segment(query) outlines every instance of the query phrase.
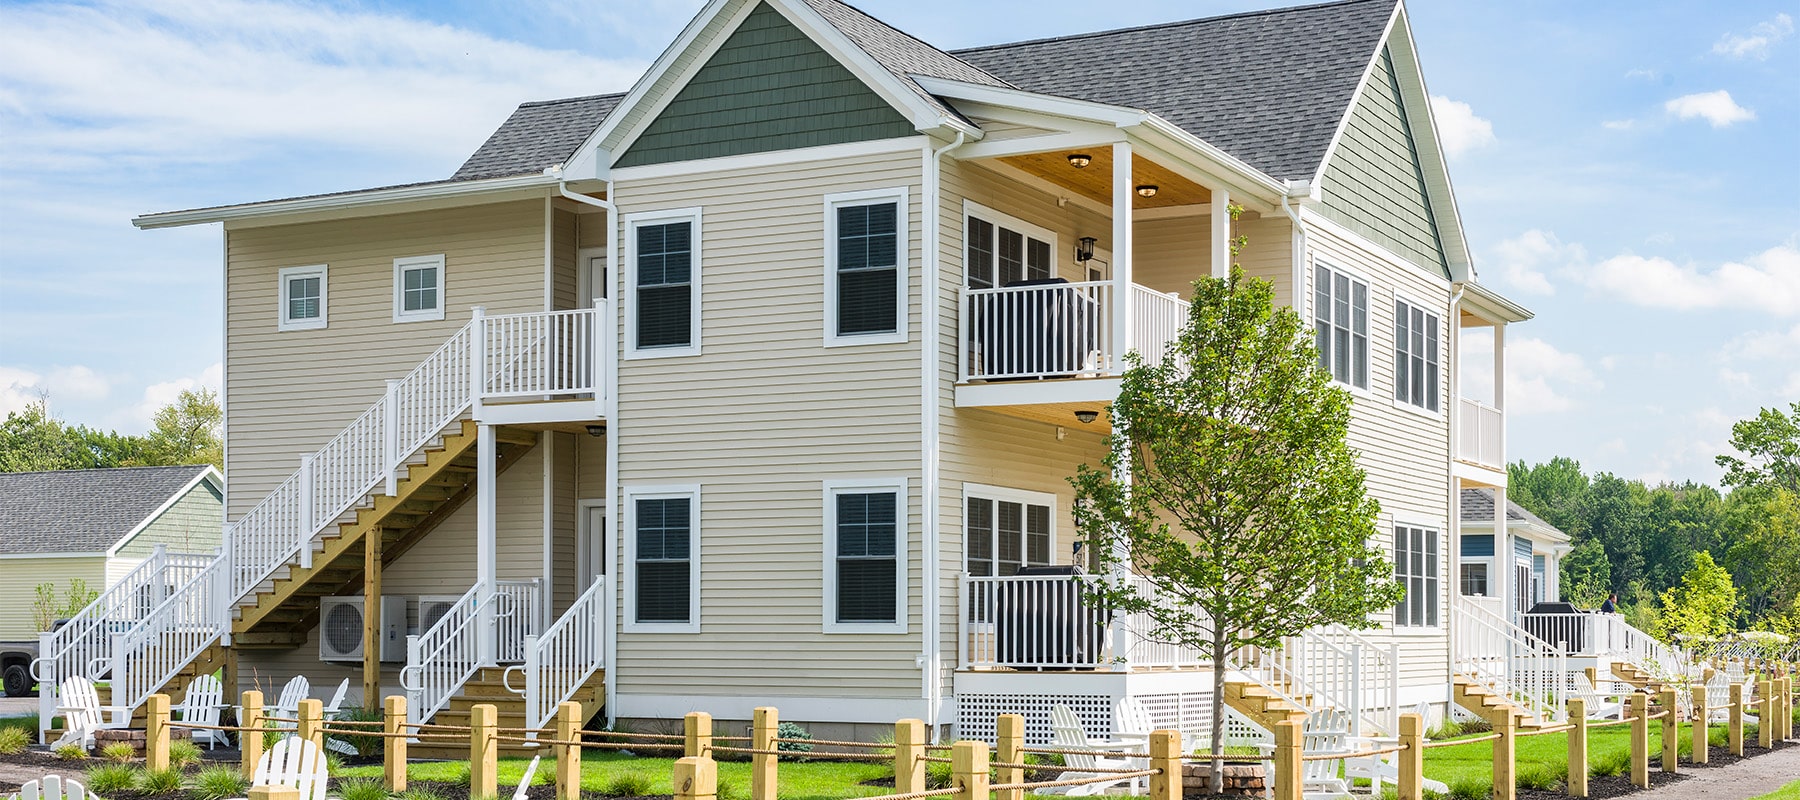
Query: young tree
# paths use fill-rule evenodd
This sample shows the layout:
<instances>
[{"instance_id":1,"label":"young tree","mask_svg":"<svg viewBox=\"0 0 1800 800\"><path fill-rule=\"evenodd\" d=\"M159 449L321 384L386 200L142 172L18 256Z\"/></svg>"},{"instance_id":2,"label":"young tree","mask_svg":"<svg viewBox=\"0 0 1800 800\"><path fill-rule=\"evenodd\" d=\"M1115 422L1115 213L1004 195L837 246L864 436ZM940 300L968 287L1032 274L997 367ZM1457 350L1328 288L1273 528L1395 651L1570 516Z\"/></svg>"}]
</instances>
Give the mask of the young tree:
<instances>
[{"instance_id":1,"label":"young tree","mask_svg":"<svg viewBox=\"0 0 1800 800\"><path fill-rule=\"evenodd\" d=\"M1662 612L1656 621L1665 639L1679 636L1697 638L1716 638L1732 631L1737 602L1737 592L1730 574L1715 563L1710 554L1700 550L1692 556L1693 567L1683 576L1681 585L1665 591L1661 597Z\"/></svg>"},{"instance_id":2,"label":"young tree","mask_svg":"<svg viewBox=\"0 0 1800 800\"><path fill-rule=\"evenodd\" d=\"M1574 547L1560 562L1562 599L1573 604L1590 608L1598 608L1611 592L1610 566L1603 546L1598 540L1590 539Z\"/></svg>"},{"instance_id":3,"label":"young tree","mask_svg":"<svg viewBox=\"0 0 1800 800\"><path fill-rule=\"evenodd\" d=\"M203 388L198 390L183 390L174 403L159 410L153 420L153 428L148 435L146 463L161 465L176 465L208 463L223 469L221 437L222 412L214 390Z\"/></svg>"},{"instance_id":4,"label":"young tree","mask_svg":"<svg viewBox=\"0 0 1800 800\"><path fill-rule=\"evenodd\" d=\"M1391 609L1404 595L1381 551L1373 546L1378 505L1364 493L1364 477L1346 440L1351 404L1349 392L1332 386L1301 320L1292 309L1273 307L1271 286L1233 269L1230 278L1197 280L1188 321L1159 363L1134 360L1109 411L1113 428L1104 470L1083 466L1074 478L1077 524L1104 571L1139 572L1154 594L1139 594L1129 582L1094 581L1093 599L1118 613L1145 615L1151 622L1150 638L1210 651L1215 685L1223 687L1228 657L1244 646L1274 647L1284 637L1333 622L1366 629L1370 614ZM1223 691L1213 694L1211 753L1223 746ZM1222 791L1222 763L1214 761L1212 792Z\"/></svg>"},{"instance_id":5,"label":"young tree","mask_svg":"<svg viewBox=\"0 0 1800 800\"><path fill-rule=\"evenodd\" d=\"M1731 446L1743 456L1721 455L1716 458L1718 465L1725 469L1724 484L1735 487L1762 486L1780 488L1800 494L1800 401L1791 405L1791 415L1785 414L1778 408L1762 408L1757 417L1734 423Z\"/></svg>"}]
</instances>

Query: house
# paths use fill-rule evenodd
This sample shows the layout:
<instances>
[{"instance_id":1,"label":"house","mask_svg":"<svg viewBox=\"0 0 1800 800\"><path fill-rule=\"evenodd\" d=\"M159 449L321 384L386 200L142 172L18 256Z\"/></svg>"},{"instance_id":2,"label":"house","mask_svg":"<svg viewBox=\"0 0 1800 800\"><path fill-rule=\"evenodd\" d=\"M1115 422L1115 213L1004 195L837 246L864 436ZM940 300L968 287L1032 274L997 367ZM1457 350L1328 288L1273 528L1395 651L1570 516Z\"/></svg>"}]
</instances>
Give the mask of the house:
<instances>
[{"instance_id":1,"label":"house","mask_svg":"<svg viewBox=\"0 0 1800 800\"><path fill-rule=\"evenodd\" d=\"M1197 731L1213 691L1223 692L1249 732L1321 704L1350 709L1361 727L1392 731L1397 711L1508 696L1533 720L1560 714L1544 662L1457 644L1470 614L1510 648L1530 637L1455 592L1463 489L1505 489L1504 408L1457 397L1462 331L1493 327L1496 384L1503 377L1504 329L1531 314L1476 280L1403 6L1395 0L1354 0L946 52L836 0L712 0L629 92L524 104L447 180L142 216L143 229L221 222L224 238L229 552L190 585L195 615L141 623L186 632L195 658L231 669L243 689L306 673L316 683L360 676L364 695L404 691L417 719L464 720L472 697L509 697L505 718L536 725L566 698L610 719L669 720L694 709L741 721L763 703L827 736L874 736L898 718L919 717L944 735L989 736L995 711L1025 712L1031 737L1047 737L1049 708L1064 703L1101 734L1118 699L1137 698L1159 723ZM1102 620L1067 603L1072 583L1029 567L1078 566L1067 475L1098 460L1127 351L1157 355L1182 323L1192 280L1227 272L1232 237L1248 238L1237 261L1316 327L1322 366L1356 397L1351 430L1407 599L1367 630L1311 630L1277 652L1240 655L1225 687L1212 686L1205 656L1146 640L1137 619ZM169 684L167 669L130 676L125 703Z\"/></svg>"},{"instance_id":2,"label":"house","mask_svg":"<svg viewBox=\"0 0 1800 800\"><path fill-rule=\"evenodd\" d=\"M1539 603L1561 600L1559 562L1572 548L1569 535L1514 502L1507 500L1503 538L1495 539L1497 522L1495 494L1491 489L1473 488L1461 491L1462 532L1460 541L1459 590L1464 597L1489 598L1497 614L1503 610L1515 620Z\"/></svg>"},{"instance_id":3,"label":"house","mask_svg":"<svg viewBox=\"0 0 1800 800\"><path fill-rule=\"evenodd\" d=\"M40 586L48 586L59 604L78 583L95 592L106 591L148 561L160 566L173 552L211 561L221 540L223 481L217 469L201 465L0 473L0 519L6 520L0 539L0 619L0 642L25 645L9 648L0 643L0 670L4 670L6 696L22 696L30 690L29 652L36 644L41 629L33 611ZM141 591L133 600L137 614L160 601L173 586L166 584L158 591Z\"/></svg>"}]
</instances>

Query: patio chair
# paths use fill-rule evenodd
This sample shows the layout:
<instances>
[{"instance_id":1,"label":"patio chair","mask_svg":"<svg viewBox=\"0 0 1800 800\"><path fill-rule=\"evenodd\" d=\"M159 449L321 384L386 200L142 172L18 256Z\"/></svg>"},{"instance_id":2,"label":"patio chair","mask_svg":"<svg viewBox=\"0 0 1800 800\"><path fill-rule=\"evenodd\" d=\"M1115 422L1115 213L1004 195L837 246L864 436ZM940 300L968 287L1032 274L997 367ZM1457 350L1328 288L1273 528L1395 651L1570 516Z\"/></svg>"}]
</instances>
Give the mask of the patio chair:
<instances>
[{"instance_id":1,"label":"patio chair","mask_svg":"<svg viewBox=\"0 0 1800 800\"><path fill-rule=\"evenodd\" d=\"M1059 705L1053 708L1052 743L1053 748L1071 751L1063 754L1065 768L1058 779L1065 780L1095 779L1093 783L1040 790L1040 793L1064 793L1070 796L1087 796L1101 794L1106 789L1124 784L1131 784L1134 792L1140 779L1095 771L1099 769L1129 769L1142 766L1134 759L1096 754L1108 750L1119 750L1136 747L1136 743L1096 741L1088 737L1078 722L1073 726L1056 723L1057 709L1067 712L1068 719L1075 719L1072 711Z\"/></svg>"},{"instance_id":2,"label":"patio chair","mask_svg":"<svg viewBox=\"0 0 1800 800\"><path fill-rule=\"evenodd\" d=\"M1371 797L1381 797L1383 781L1398 785L1398 753L1389 753L1344 759L1344 777L1351 782L1361 779L1370 781ZM1352 738L1352 749L1357 751L1388 748L1398 744L1398 737L1371 737ZM1442 782L1426 778L1423 782L1423 789L1448 796L1450 788ZM1414 711L1423 720L1430 720L1430 708L1428 703L1422 701L1415 706Z\"/></svg>"},{"instance_id":3,"label":"patio chair","mask_svg":"<svg viewBox=\"0 0 1800 800\"><path fill-rule=\"evenodd\" d=\"M1349 713L1335 709L1325 709L1309 714L1302 727L1302 751L1304 756L1325 755L1341 755L1354 752L1350 744ZM1351 797L1349 781L1339 775L1341 763L1346 759L1316 759L1302 762L1302 796L1308 800L1332 800ZM1274 745L1262 745L1265 758L1273 755ZM1272 761L1265 761L1265 774L1274 775L1274 770Z\"/></svg>"},{"instance_id":4,"label":"patio chair","mask_svg":"<svg viewBox=\"0 0 1800 800\"><path fill-rule=\"evenodd\" d=\"M1591 719L1621 719L1624 712L1625 701L1621 695L1607 693L1600 690L1586 673L1577 671L1570 672L1573 687L1568 697L1582 699L1586 704L1586 714Z\"/></svg>"},{"instance_id":5,"label":"patio chair","mask_svg":"<svg viewBox=\"0 0 1800 800\"><path fill-rule=\"evenodd\" d=\"M20 800L100 800L97 796L87 791L81 783L73 779L68 779L52 774L40 780L27 781L21 787L19 795Z\"/></svg>"},{"instance_id":6,"label":"patio chair","mask_svg":"<svg viewBox=\"0 0 1800 800\"><path fill-rule=\"evenodd\" d=\"M1113 716L1115 737L1140 740L1147 742L1150 734L1154 729L1154 724L1147 709L1135 697L1126 696L1115 705Z\"/></svg>"},{"instance_id":7,"label":"patio chair","mask_svg":"<svg viewBox=\"0 0 1800 800\"><path fill-rule=\"evenodd\" d=\"M324 705L322 711L323 718L328 720L333 719L339 712L343 701L347 694L351 679L345 678L340 683L329 702Z\"/></svg>"},{"instance_id":8,"label":"patio chair","mask_svg":"<svg viewBox=\"0 0 1800 800\"><path fill-rule=\"evenodd\" d=\"M532 780L539 763L541 756L534 756L516 787L512 800L527 800L528 792L532 784Z\"/></svg>"},{"instance_id":9,"label":"patio chair","mask_svg":"<svg viewBox=\"0 0 1800 800\"><path fill-rule=\"evenodd\" d=\"M188 684L181 703L172 709L176 719L186 722L209 725L219 725L223 698L223 688L219 679L210 673L195 678ZM230 744L223 731L195 728L190 730L191 739L197 743L204 738L210 751L217 743Z\"/></svg>"},{"instance_id":10,"label":"patio chair","mask_svg":"<svg viewBox=\"0 0 1800 800\"><path fill-rule=\"evenodd\" d=\"M268 716L291 719L296 718L300 701L307 699L310 693L310 682L304 675L297 675L285 684L276 702L266 710ZM277 727L284 727L292 723L278 723Z\"/></svg>"},{"instance_id":11,"label":"patio chair","mask_svg":"<svg viewBox=\"0 0 1800 800\"><path fill-rule=\"evenodd\" d=\"M94 732L103 728L116 727L107 721L106 712L116 709L100 704L94 684L86 677L72 676L61 681L57 694L57 711L65 720L63 735L51 744L52 748L74 743L86 750L93 748Z\"/></svg>"},{"instance_id":12,"label":"patio chair","mask_svg":"<svg viewBox=\"0 0 1800 800\"><path fill-rule=\"evenodd\" d=\"M294 787L298 792L299 800L325 800L328 781L327 763L321 751L309 741L295 736L287 736L276 743L257 763L251 785L252 787L273 785Z\"/></svg>"}]
</instances>

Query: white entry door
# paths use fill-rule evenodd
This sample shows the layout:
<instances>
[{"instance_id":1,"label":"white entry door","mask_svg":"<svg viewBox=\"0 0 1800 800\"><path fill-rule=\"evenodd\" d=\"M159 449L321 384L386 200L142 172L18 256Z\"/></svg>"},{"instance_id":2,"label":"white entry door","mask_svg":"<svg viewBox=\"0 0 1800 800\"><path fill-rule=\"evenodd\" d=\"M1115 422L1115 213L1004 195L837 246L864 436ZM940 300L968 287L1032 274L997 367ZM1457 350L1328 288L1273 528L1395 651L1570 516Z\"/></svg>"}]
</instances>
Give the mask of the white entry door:
<instances>
[{"instance_id":1,"label":"white entry door","mask_svg":"<svg viewBox=\"0 0 1800 800\"><path fill-rule=\"evenodd\" d=\"M582 505L581 528L578 552L578 570L579 590L585 592L597 578L606 573L606 514L603 504Z\"/></svg>"}]
</instances>

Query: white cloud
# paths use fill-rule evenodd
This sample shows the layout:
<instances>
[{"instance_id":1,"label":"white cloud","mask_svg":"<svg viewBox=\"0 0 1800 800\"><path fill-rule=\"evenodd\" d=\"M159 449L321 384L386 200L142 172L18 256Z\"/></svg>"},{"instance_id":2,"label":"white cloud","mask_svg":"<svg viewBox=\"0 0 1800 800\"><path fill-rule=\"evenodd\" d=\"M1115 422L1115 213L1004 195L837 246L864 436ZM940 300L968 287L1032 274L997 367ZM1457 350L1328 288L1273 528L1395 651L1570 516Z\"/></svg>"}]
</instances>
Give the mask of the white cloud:
<instances>
[{"instance_id":1,"label":"white cloud","mask_svg":"<svg viewBox=\"0 0 1800 800\"><path fill-rule=\"evenodd\" d=\"M1627 79L1641 79L1655 81L1661 77L1660 72L1654 69L1642 68L1635 68L1627 71L1623 76Z\"/></svg>"},{"instance_id":2,"label":"white cloud","mask_svg":"<svg viewBox=\"0 0 1800 800\"><path fill-rule=\"evenodd\" d=\"M1602 122L1602 126L1608 130L1623 131L1633 130L1639 126L1638 121L1633 119L1624 119L1620 120L1610 120Z\"/></svg>"},{"instance_id":3,"label":"white cloud","mask_svg":"<svg viewBox=\"0 0 1800 800\"><path fill-rule=\"evenodd\" d=\"M1800 323L1788 330L1756 332L1734 338L1724 346L1721 355L1727 359L1739 361L1769 361L1774 360L1791 361L1800 357Z\"/></svg>"},{"instance_id":4,"label":"white cloud","mask_svg":"<svg viewBox=\"0 0 1800 800\"><path fill-rule=\"evenodd\" d=\"M1768 58L1772 46L1786 38L1794 32L1793 19L1786 13L1778 13L1772 19L1760 22L1751 27L1746 34L1726 33L1712 48L1713 53L1733 58L1754 58L1760 60Z\"/></svg>"},{"instance_id":5,"label":"white cloud","mask_svg":"<svg viewBox=\"0 0 1800 800\"><path fill-rule=\"evenodd\" d=\"M181 392L201 388L206 388L218 392L222 381L222 363L214 363L202 371L198 377L183 377L151 384L144 389L139 402L112 414L112 421L121 431L147 430L156 412L176 401Z\"/></svg>"},{"instance_id":6,"label":"white cloud","mask_svg":"<svg viewBox=\"0 0 1800 800\"><path fill-rule=\"evenodd\" d=\"M41 397L47 398L53 411L63 401L90 402L105 398L111 391L111 382L90 368L83 366L53 366L46 375L19 368L0 366L0 415L22 410Z\"/></svg>"},{"instance_id":7,"label":"white cloud","mask_svg":"<svg viewBox=\"0 0 1800 800\"><path fill-rule=\"evenodd\" d=\"M1449 156L1454 157L1471 150L1494 143L1496 139L1490 121L1476 115L1469 104L1436 95L1430 97L1430 104L1438 132L1445 151Z\"/></svg>"},{"instance_id":8,"label":"white cloud","mask_svg":"<svg viewBox=\"0 0 1800 800\"><path fill-rule=\"evenodd\" d=\"M1568 267L1583 264L1587 259L1586 249L1577 243L1563 243L1553 232L1531 229L1516 237L1504 240L1494 248L1492 262L1497 268L1501 281L1522 292L1548 295L1556 292L1549 275L1554 272L1563 272Z\"/></svg>"},{"instance_id":9,"label":"white cloud","mask_svg":"<svg viewBox=\"0 0 1800 800\"><path fill-rule=\"evenodd\" d=\"M1520 415L1569 411L1582 406L1582 396L1597 393L1604 385L1580 355L1562 351L1544 340L1533 338L1508 340L1505 351L1506 413Z\"/></svg>"},{"instance_id":10,"label":"white cloud","mask_svg":"<svg viewBox=\"0 0 1800 800\"><path fill-rule=\"evenodd\" d=\"M1665 258L1626 254L1607 259L1584 273L1587 284L1596 289L1635 305L1680 310L1715 309L1747 309L1782 316L1800 315L1800 249L1790 243L1770 248L1741 262L1728 262L1709 270L1693 265L1678 265Z\"/></svg>"},{"instance_id":11,"label":"white cloud","mask_svg":"<svg viewBox=\"0 0 1800 800\"><path fill-rule=\"evenodd\" d=\"M1728 91L1722 89L1717 91L1691 94L1671 99L1664 104L1665 111L1683 120L1703 118L1714 128L1723 128L1739 122L1756 120L1755 112L1739 105L1732 99Z\"/></svg>"}]
</instances>

